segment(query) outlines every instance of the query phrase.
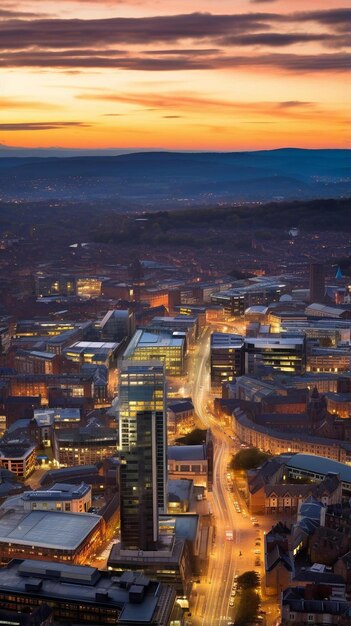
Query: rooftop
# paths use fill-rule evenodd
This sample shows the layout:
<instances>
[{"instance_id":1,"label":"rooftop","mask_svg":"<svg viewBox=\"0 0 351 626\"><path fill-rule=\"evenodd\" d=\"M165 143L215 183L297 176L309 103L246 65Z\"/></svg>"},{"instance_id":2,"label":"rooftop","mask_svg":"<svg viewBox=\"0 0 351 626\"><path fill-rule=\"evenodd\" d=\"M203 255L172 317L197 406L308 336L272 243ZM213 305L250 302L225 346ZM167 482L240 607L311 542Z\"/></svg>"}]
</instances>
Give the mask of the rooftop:
<instances>
[{"instance_id":1,"label":"rooftop","mask_svg":"<svg viewBox=\"0 0 351 626\"><path fill-rule=\"evenodd\" d=\"M242 336L236 334L222 333L211 333L211 349L216 348L223 348L240 347L243 345L244 339Z\"/></svg>"},{"instance_id":2,"label":"rooftop","mask_svg":"<svg viewBox=\"0 0 351 626\"><path fill-rule=\"evenodd\" d=\"M294 468L319 473L324 475L331 473L339 474L341 481L351 483L351 466L321 456L298 453L291 457L287 464L288 468Z\"/></svg>"},{"instance_id":3,"label":"rooftop","mask_svg":"<svg viewBox=\"0 0 351 626\"><path fill-rule=\"evenodd\" d=\"M307 306L305 310L306 314L307 314L312 311L316 311L316 312L320 311L323 314L332 315L330 316L337 315L335 316L340 315L348 311L348 309L343 307L329 306L324 304L318 303L311 303L311 304Z\"/></svg>"},{"instance_id":4,"label":"rooftop","mask_svg":"<svg viewBox=\"0 0 351 626\"><path fill-rule=\"evenodd\" d=\"M31 560L12 560L9 565L0 570L0 591L8 593L12 591L31 598L31 592L28 588L32 580L36 586L35 595L40 595L41 600L50 599L55 599L59 601L80 601L85 604L113 607L120 611L117 623L134 623L138 626L142 624L159 623L158 621L153 621L156 617L156 611L161 590L159 584L144 577L140 578L138 574L133 574L132 579L123 584L120 577L110 575L106 572L102 572L92 567L65 565L57 562L53 563ZM144 594L140 603L134 603L130 593L130 588L133 583L143 587Z\"/></svg>"},{"instance_id":5,"label":"rooftop","mask_svg":"<svg viewBox=\"0 0 351 626\"><path fill-rule=\"evenodd\" d=\"M46 512L42 511L35 511L24 514L23 511L11 509L1 512L0 521L0 543L15 544L42 547L50 549L65 550L76 550L85 538L99 524L101 517L94 514L84 513L65 513L63 522L63 513L51 511Z\"/></svg>"},{"instance_id":6,"label":"rooftop","mask_svg":"<svg viewBox=\"0 0 351 626\"><path fill-rule=\"evenodd\" d=\"M288 337L284 335L279 336L270 334L268 337L251 338L245 337L245 344L252 344L255 346L262 348L270 348L274 346L303 346L305 341L304 336L290 336Z\"/></svg>"},{"instance_id":7,"label":"rooftop","mask_svg":"<svg viewBox=\"0 0 351 626\"><path fill-rule=\"evenodd\" d=\"M168 460L183 461L206 460L205 445L183 445L179 446L168 446Z\"/></svg>"},{"instance_id":8,"label":"rooftop","mask_svg":"<svg viewBox=\"0 0 351 626\"><path fill-rule=\"evenodd\" d=\"M194 409L194 405L190 399L178 399L176 400L168 403L167 408L168 406L168 409L175 413L181 413L185 411L191 411Z\"/></svg>"},{"instance_id":9,"label":"rooftop","mask_svg":"<svg viewBox=\"0 0 351 626\"><path fill-rule=\"evenodd\" d=\"M115 342L100 342L96 341L92 342L84 341L79 341L70 346L68 350L86 351L84 350L99 351L104 351L115 350L119 344Z\"/></svg>"},{"instance_id":10,"label":"rooftop","mask_svg":"<svg viewBox=\"0 0 351 626\"><path fill-rule=\"evenodd\" d=\"M89 492L91 487L83 482L79 485L74 485L62 483L55 483L49 490L37 490L24 493L22 499L26 501L37 501L41 500L45 501L50 500L61 500L66 501L81 498Z\"/></svg>"},{"instance_id":11,"label":"rooftop","mask_svg":"<svg viewBox=\"0 0 351 626\"><path fill-rule=\"evenodd\" d=\"M283 441L294 441L301 442L301 433L298 431L284 431L268 427L250 419L246 413L239 407L235 407L233 413L240 424L244 425L248 428L253 429L257 432L263 433ZM331 448L340 447L349 452L351 451L351 443L347 441L306 434L304 432L304 442L327 446ZM315 457L321 460L322 463L337 463L345 468L349 468L347 465L334 461L330 460L325 457L314 455L306 455L302 453L297 453L296 456L300 456ZM331 469L326 464L324 465L325 471L321 471L321 473L335 472L342 473L337 469ZM350 469L350 474L348 480L343 482L351 482L351 467ZM321 462L318 467L322 467Z\"/></svg>"},{"instance_id":12,"label":"rooftop","mask_svg":"<svg viewBox=\"0 0 351 626\"><path fill-rule=\"evenodd\" d=\"M169 479L168 484L169 502L178 502L186 500L190 500L191 495L193 487L193 481L189 479Z\"/></svg>"},{"instance_id":13,"label":"rooftop","mask_svg":"<svg viewBox=\"0 0 351 626\"><path fill-rule=\"evenodd\" d=\"M184 336L176 335L170 332L164 332L157 334L141 329L136 331L125 351L123 355L124 360L132 356L136 349L146 349L151 347L160 348L177 347L181 348L184 344L185 339Z\"/></svg>"}]
</instances>

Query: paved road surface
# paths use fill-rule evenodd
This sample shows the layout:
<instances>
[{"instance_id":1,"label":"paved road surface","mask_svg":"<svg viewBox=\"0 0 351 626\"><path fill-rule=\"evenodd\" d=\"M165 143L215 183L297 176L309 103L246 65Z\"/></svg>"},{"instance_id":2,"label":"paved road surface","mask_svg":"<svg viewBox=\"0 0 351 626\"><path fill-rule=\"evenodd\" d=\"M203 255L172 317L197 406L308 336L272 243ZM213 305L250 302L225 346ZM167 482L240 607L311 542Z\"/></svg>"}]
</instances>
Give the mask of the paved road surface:
<instances>
[{"instance_id":1,"label":"paved road surface","mask_svg":"<svg viewBox=\"0 0 351 626\"><path fill-rule=\"evenodd\" d=\"M256 550L260 550L261 563L263 559L263 532L261 528L254 527L246 508L243 504L234 485L231 492L227 477L227 465L233 455L237 450L233 441L225 432L208 410L207 405L209 397L209 375L207 363L209 358L209 342L210 333L208 329L203 335L192 363L193 390L192 395L196 412L204 426L211 428L214 441L214 463L213 490L208 497L215 520L215 540L209 563L208 576L195 586L191 608L193 626L227 626L234 618L233 608L229 605L234 575L253 569L261 573L261 567L255 567ZM233 541L228 541L225 536L225 530L233 530ZM240 514L234 508L234 500L240 503ZM260 546L255 545L260 538Z\"/></svg>"}]
</instances>

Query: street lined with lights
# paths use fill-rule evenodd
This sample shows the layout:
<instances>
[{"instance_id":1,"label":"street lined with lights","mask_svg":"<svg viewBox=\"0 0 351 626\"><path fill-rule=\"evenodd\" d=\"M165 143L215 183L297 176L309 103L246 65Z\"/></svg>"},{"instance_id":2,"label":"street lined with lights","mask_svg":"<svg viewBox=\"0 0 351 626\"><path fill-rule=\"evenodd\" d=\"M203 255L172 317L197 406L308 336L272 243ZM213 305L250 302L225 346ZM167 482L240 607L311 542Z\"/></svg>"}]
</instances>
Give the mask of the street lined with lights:
<instances>
[{"instance_id":1,"label":"street lined with lights","mask_svg":"<svg viewBox=\"0 0 351 626\"><path fill-rule=\"evenodd\" d=\"M192 625L197 626L226 626L234 620L236 587L235 582L237 575L249 570L255 569L260 573L262 564L261 555L261 529L258 520L250 518L235 484L231 479L231 474L227 469L232 456L241 448L224 430L208 409L210 387L208 369L210 331L208 328L203 334L192 364L193 374L193 386L192 395L196 413L205 428L211 428L214 444L213 488L208 497L215 527L215 538L211 552L207 574L196 587L192 599L191 609L192 613ZM267 624L273 623L268 615Z\"/></svg>"}]
</instances>

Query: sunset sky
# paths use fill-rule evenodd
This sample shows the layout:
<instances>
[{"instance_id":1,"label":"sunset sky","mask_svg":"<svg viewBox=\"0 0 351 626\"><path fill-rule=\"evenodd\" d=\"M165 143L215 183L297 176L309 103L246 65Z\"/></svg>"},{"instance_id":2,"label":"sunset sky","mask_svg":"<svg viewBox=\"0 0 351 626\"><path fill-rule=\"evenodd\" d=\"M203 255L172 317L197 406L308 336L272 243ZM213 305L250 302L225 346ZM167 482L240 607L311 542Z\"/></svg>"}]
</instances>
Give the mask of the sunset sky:
<instances>
[{"instance_id":1,"label":"sunset sky","mask_svg":"<svg viewBox=\"0 0 351 626\"><path fill-rule=\"evenodd\" d=\"M350 38L351 10L348 0L77 0L0 0L0 144L29 147L138 148L227 150L263 149L285 146L316 147L349 147L350 75Z\"/></svg>"}]
</instances>

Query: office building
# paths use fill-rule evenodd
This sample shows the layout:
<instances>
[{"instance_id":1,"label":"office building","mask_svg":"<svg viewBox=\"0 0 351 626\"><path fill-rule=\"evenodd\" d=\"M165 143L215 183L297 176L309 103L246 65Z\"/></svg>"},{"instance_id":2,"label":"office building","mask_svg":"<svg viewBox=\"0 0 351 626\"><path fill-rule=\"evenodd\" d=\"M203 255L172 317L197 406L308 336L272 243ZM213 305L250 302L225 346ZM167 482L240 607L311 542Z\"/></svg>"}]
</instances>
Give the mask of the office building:
<instances>
[{"instance_id":1,"label":"office building","mask_svg":"<svg viewBox=\"0 0 351 626\"><path fill-rule=\"evenodd\" d=\"M125 570L129 570L157 581L162 584L170 584L176 591L179 596L189 595L191 591L193 571L193 560L190 548L190 542L185 537L174 534L164 534L161 532L159 539L157 550L147 552L122 550L120 544L114 544L108 559L108 569L115 575ZM191 513L186 515L186 519L182 526L192 527L194 525ZM165 524L168 532L170 524L174 523L174 515L171 520L161 521L160 526Z\"/></svg>"},{"instance_id":2,"label":"office building","mask_svg":"<svg viewBox=\"0 0 351 626\"><path fill-rule=\"evenodd\" d=\"M168 435L171 436L179 435L187 433L195 428L195 415L194 406L190 398L181 398L168 403L167 410L167 423Z\"/></svg>"},{"instance_id":3,"label":"office building","mask_svg":"<svg viewBox=\"0 0 351 626\"><path fill-rule=\"evenodd\" d=\"M196 317L198 324L198 335L202 331L206 324L206 319L207 307L203 306L195 305L182 305L178 304L180 305L175 306L173 311L174 315Z\"/></svg>"},{"instance_id":4,"label":"office building","mask_svg":"<svg viewBox=\"0 0 351 626\"><path fill-rule=\"evenodd\" d=\"M43 604L34 609L25 607L22 612L13 610L0 609L0 623L9 626L53 626L54 624L52 609L47 604Z\"/></svg>"},{"instance_id":5,"label":"office building","mask_svg":"<svg viewBox=\"0 0 351 626\"><path fill-rule=\"evenodd\" d=\"M63 351L67 359L80 364L80 365L87 364L104 365L109 368L116 365L116 360L119 344L114 342L96 342L80 341L73 344Z\"/></svg>"},{"instance_id":6,"label":"office building","mask_svg":"<svg viewBox=\"0 0 351 626\"><path fill-rule=\"evenodd\" d=\"M259 305L267 305L273 302L277 302L284 293L286 289L286 285L277 281L276 278L270 278L264 277L261 279L253 279L246 285L235 287L226 291L220 291L211 295L211 302L220 306L223 308L227 317L243 317L247 308Z\"/></svg>"},{"instance_id":7,"label":"office building","mask_svg":"<svg viewBox=\"0 0 351 626\"><path fill-rule=\"evenodd\" d=\"M53 425L56 429L81 426L81 412L79 408L49 408L45 409L34 409L34 419L42 424Z\"/></svg>"},{"instance_id":8,"label":"office building","mask_svg":"<svg viewBox=\"0 0 351 626\"><path fill-rule=\"evenodd\" d=\"M58 460L60 464L65 466L84 465L94 464L101 461L117 453L117 435L115 429L103 427L98 423L93 422L84 427L74 428L63 428L56 431L56 436L58 451Z\"/></svg>"},{"instance_id":9,"label":"office building","mask_svg":"<svg viewBox=\"0 0 351 626\"><path fill-rule=\"evenodd\" d=\"M82 482L79 486L62 483L55 483L50 489L30 491L24 493L21 498L25 512L36 511L42 510L47 511L81 513L87 512L92 504L92 491L91 486Z\"/></svg>"},{"instance_id":10,"label":"office building","mask_svg":"<svg viewBox=\"0 0 351 626\"><path fill-rule=\"evenodd\" d=\"M171 446L168 449L168 470L169 478L174 480L185 479L191 479L195 486L201 486L208 489L208 480L211 463L209 460L206 445L201 445L193 445Z\"/></svg>"},{"instance_id":11,"label":"office building","mask_svg":"<svg viewBox=\"0 0 351 626\"><path fill-rule=\"evenodd\" d=\"M143 361L151 359L155 359L165 364L166 374L170 376L182 376L185 372L186 346L186 338L184 333L168 331L161 332L157 334L146 330L137 330L130 342L123 355L123 359L138 361Z\"/></svg>"},{"instance_id":12,"label":"office building","mask_svg":"<svg viewBox=\"0 0 351 626\"><path fill-rule=\"evenodd\" d=\"M351 343L351 326L349 321L336 319L309 319L304 321L299 321L292 319L281 319L277 332L294 332L298 331L305 334L308 340L317 340L321 347L326 346L326 347L335 346L339 344Z\"/></svg>"},{"instance_id":13,"label":"office building","mask_svg":"<svg viewBox=\"0 0 351 626\"><path fill-rule=\"evenodd\" d=\"M121 537L122 549L152 551L156 548L158 538L157 463L157 420L163 421L163 412L157 414L154 410L137 413L136 430L136 445L126 452L121 454L120 477L120 503Z\"/></svg>"},{"instance_id":14,"label":"office building","mask_svg":"<svg viewBox=\"0 0 351 626\"><path fill-rule=\"evenodd\" d=\"M101 296L102 279L97 277L81 277L76 279L76 296L84 298L95 298Z\"/></svg>"},{"instance_id":15,"label":"office building","mask_svg":"<svg viewBox=\"0 0 351 626\"><path fill-rule=\"evenodd\" d=\"M238 290L230 290L230 291L221 293L221 292L213 294L211 297L211 302L222 307L227 317L240 317L244 316L247 305L247 298L244 293Z\"/></svg>"},{"instance_id":16,"label":"office building","mask_svg":"<svg viewBox=\"0 0 351 626\"><path fill-rule=\"evenodd\" d=\"M125 338L129 338L135 333L135 316L134 312L128 309L124 310L115 309L107 312L100 324L102 336L105 341L120 342Z\"/></svg>"},{"instance_id":17,"label":"office building","mask_svg":"<svg viewBox=\"0 0 351 626\"><path fill-rule=\"evenodd\" d=\"M341 320L351 320L351 310L348 304L343 307L337 306L332 306L326 305L319 303L312 303L306 307L305 312L309 320L311 317L320 319L325 318Z\"/></svg>"},{"instance_id":18,"label":"office building","mask_svg":"<svg viewBox=\"0 0 351 626\"><path fill-rule=\"evenodd\" d=\"M143 362L123 361L120 374L119 395L119 448L122 454L133 450L137 443L137 428L138 416L146 412L156 413L156 441L157 449L156 453L157 465L157 499L159 511L167 511L167 418L166 401L166 386L164 365L156 361Z\"/></svg>"},{"instance_id":19,"label":"office building","mask_svg":"<svg viewBox=\"0 0 351 626\"><path fill-rule=\"evenodd\" d=\"M91 624L104 626L108 624L130 626L169 626L176 623L175 619L181 619L181 611L175 605L176 594L174 588L149 579L144 576L124 571L111 577L110 573L93 568L59 563L45 563L33 560L13 560L7 567L0 570L0 601L3 608L17 612L24 609L48 604L53 609L55 623L84 624Z\"/></svg>"},{"instance_id":20,"label":"office building","mask_svg":"<svg viewBox=\"0 0 351 626\"><path fill-rule=\"evenodd\" d=\"M0 441L0 467L8 470L14 473L18 478L25 479L31 475L35 468L36 460L36 446L25 439L6 437Z\"/></svg>"},{"instance_id":21,"label":"office building","mask_svg":"<svg viewBox=\"0 0 351 626\"><path fill-rule=\"evenodd\" d=\"M304 373L306 368L306 348L304 336L300 336L268 335L267 338L245 338L245 372L249 374L255 373L257 367L264 366L273 368L282 372L288 372L299 375Z\"/></svg>"},{"instance_id":22,"label":"office building","mask_svg":"<svg viewBox=\"0 0 351 626\"><path fill-rule=\"evenodd\" d=\"M56 296L73 296L76 292L76 281L74 275L62 274L57 275L53 274L49 275L39 271L35 276L35 290L37 298L42 298Z\"/></svg>"},{"instance_id":23,"label":"office building","mask_svg":"<svg viewBox=\"0 0 351 626\"><path fill-rule=\"evenodd\" d=\"M12 507L1 511L0 524L0 563L3 565L16 558L34 558L40 560L79 563L84 563L104 540L104 521L102 517L91 513L77 513L35 510L27 512L19 507Z\"/></svg>"},{"instance_id":24,"label":"office building","mask_svg":"<svg viewBox=\"0 0 351 626\"><path fill-rule=\"evenodd\" d=\"M50 397L50 390L55 391L57 396L61 395L64 398L74 399L79 398L87 400L93 398L94 394L94 379L93 375L78 374L46 375L42 374L32 375L26 375L17 374L2 378L9 380L9 395L14 396L41 396L41 400L42 404L48 404Z\"/></svg>"},{"instance_id":25,"label":"office building","mask_svg":"<svg viewBox=\"0 0 351 626\"><path fill-rule=\"evenodd\" d=\"M345 349L335 348L326 348L312 347L307 356L307 361L306 372L333 372L337 373L350 371L350 359L351 355L350 348Z\"/></svg>"},{"instance_id":26,"label":"office building","mask_svg":"<svg viewBox=\"0 0 351 626\"><path fill-rule=\"evenodd\" d=\"M10 347L12 334L14 329L13 328L13 324L10 317L6 316L4 317L0 317L0 355L4 354L8 351Z\"/></svg>"},{"instance_id":27,"label":"office building","mask_svg":"<svg viewBox=\"0 0 351 626\"><path fill-rule=\"evenodd\" d=\"M221 388L222 384L226 382L232 382L236 377L244 374L245 359L244 356L244 341L242 337L237 335L224 333L212 333L211 338L211 351L210 355L211 363L211 386L217 388Z\"/></svg>"},{"instance_id":28,"label":"office building","mask_svg":"<svg viewBox=\"0 0 351 626\"><path fill-rule=\"evenodd\" d=\"M50 352L35 350L23 350L19 349L15 354L13 358L14 367L18 374L42 374L49 375L78 372L78 367L72 365L64 356Z\"/></svg>"},{"instance_id":29,"label":"office building","mask_svg":"<svg viewBox=\"0 0 351 626\"><path fill-rule=\"evenodd\" d=\"M310 303L323 303L325 298L325 269L323 264L319 263L313 263L310 265L309 288L310 286Z\"/></svg>"},{"instance_id":30,"label":"office building","mask_svg":"<svg viewBox=\"0 0 351 626\"><path fill-rule=\"evenodd\" d=\"M191 347L194 346L196 340L198 329L198 321L196 316L184 315L170 316L162 317L158 316L154 317L148 326L148 331L153 332L160 333L164 330L176 333L185 333L187 341L187 347Z\"/></svg>"},{"instance_id":31,"label":"office building","mask_svg":"<svg viewBox=\"0 0 351 626\"><path fill-rule=\"evenodd\" d=\"M78 326L75 322L67 321L54 321L50 318L37 320L33 319L18 320L16 324L15 333L15 338L17 339L35 337L50 337L59 335L68 330L73 330Z\"/></svg>"}]
</instances>

